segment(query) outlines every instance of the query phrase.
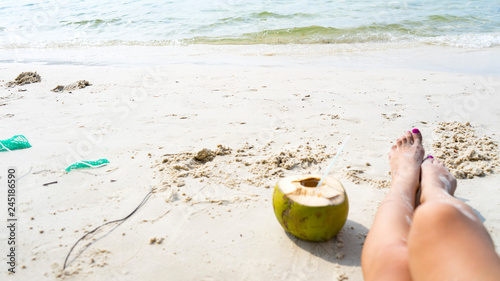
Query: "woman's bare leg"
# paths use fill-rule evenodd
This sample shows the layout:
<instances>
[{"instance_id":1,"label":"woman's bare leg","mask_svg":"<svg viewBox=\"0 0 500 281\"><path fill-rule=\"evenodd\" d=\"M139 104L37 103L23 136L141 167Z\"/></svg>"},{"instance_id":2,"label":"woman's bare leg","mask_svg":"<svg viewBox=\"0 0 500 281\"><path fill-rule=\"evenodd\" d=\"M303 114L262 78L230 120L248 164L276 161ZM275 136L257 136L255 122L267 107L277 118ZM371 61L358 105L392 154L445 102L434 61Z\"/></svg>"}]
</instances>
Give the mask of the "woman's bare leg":
<instances>
[{"instance_id":1,"label":"woman's bare leg","mask_svg":"<svg viewBox=\"0 0 500 281\"><path fill-rule=\"evenodd\" d=\"M415 206L415 195L419 184L420 168L424 154L421 133L415 128L412 132L408 132L401 138L397 140L397 144L392 147L389 155L391 166L392 184L389 192L379 207L373 224L366 239L362 254L362 264L363 274L366 281L377 280L396 280L400 281L411 280L409 268L407 240Z\"/></svg>"},{"instance_id":2,"label":"woman's bare leg","mask_svg":"<svg viewBox=\"0 0 500 281\"><path fill-rule=\"evenodd\" d=\"M425 280L500 280L500 259L495 251L493 243L487 231L471 208L461 201L453 197L456 186L456 180L449 172L447 168L437 160L429 158L424 161L421 167L421 184L422 194L420 199L421 205L416 209L408 240L409 254L409 260L411 276L414 281Z\"/></svg>"}]
</instances>

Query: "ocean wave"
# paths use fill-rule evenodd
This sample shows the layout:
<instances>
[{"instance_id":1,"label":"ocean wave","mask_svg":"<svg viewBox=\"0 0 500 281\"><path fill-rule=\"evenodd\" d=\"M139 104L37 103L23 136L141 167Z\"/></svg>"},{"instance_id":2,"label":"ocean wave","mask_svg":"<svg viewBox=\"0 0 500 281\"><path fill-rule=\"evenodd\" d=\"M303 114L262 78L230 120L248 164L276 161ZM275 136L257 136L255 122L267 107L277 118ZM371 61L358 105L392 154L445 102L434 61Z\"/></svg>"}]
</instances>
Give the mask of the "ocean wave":
<instances>
[{"instance_id":1,"label":"ocean wave","mask_svg":"<svg viewBox=\"0 0 500 281\"><path fill-rule=\"evenodd\" d=\"M314 14L303 13L299 13L283 14L265 11L262 12L252 13L250 15L251 18L268 19L274 19L272 18L281 19L285 19L304 18L311 18L315 16Z\"/></svg>"},{"instance_id":2,"label":"ocean wave","mask_svg":"<svg viewBox=\"0 0 500 281\"><path fill-rule=\"evenodd\" d=\"M61 21L59 22L63 25L69 25L84 26L88 27L95 28L99 27L103 25L113 24L115 25L119 24L123 21L122 20L118 18L114 18L112 19L93 19L89 20L69 21Z\"/></svg>"},{"instance_id":3,"label":"ocean wave","mask_svg":"<svg viewBox=\"0 0 500 281\"><path fill-rule=\"evenodd\" d=\"M63 35L53 36L53 40L45 39L31 40L18 30L10 36L4 36L4 40L0 40L0 48L8 49L19 48L68 48L90 46L157 46L202 44L215 45L245 45L268 44L274 45L285 44L338 44L393 43L438 45L465 48L486 48L500 46L500 32L483 32L479 33L462 31L444 32L436 25L424 25L410 21L403 21L399 23L383 24L374 24L342 28L314 25L310 26L263 30L255 32L248 32L240 34L236 33L230 35L212 36L196 36L196 34L207 34L212 25L208 25L190 32L191 37L186 34L177 34L173 33L167 34L168 30L154 30L154 32L162 32L164 36L149 35L142 39L122 39L130 33L123 33L132 22L125 23L123 28L115 29L114 38L107 39L108 36L95 37L89 36L82 29L82 36L68 36L65 40ZM64 23L68 25L75 25L93 28L97 28L101 25L116 24L122 20L118 19L110 19L106 20L97 19L69 22ZM217 24L234 25L236 21L245 21L239 18L229 18L220 20ZM455 17L431 16L432 20L444 22L451 21L456 22ZM276 16L269 13L264 17ZM0 26L0 31L5 30ZM148 39L152 37L160 39Z\"/></svg>"},{"instance_id":4,"label":"ocean wave","mask_svg":"<svg viewBox=\"0 0 500 281\"><path fill-rule=\"evenodd\" d=\"M342 29L330 27L317 26L299 27L280 29L259 31L259 32L248 33L235 37L199 37L183 40L187 43L196 44L240 44L244 45L253 44L329 44L352 43L379 42L385 42L392 41L394 33L400 34L400 38L406 37L410 39L412 31L405 29L402 25L393 24L384 26L368 26L353 28Z\"/></svg>"},{"instance_id":5,"label":"ocean wave","mask_svg":"<svg viewBox=\"0 0 500 281\"><path fill-rule=\"evenodd\" d=\"M476 49L493 47L500 46L500 33L491 33L489 34L469 34L451 35L447 35L434 37L418 38L419 41L427 44L434 45L438 45L455 47L464 48L472 48Z\"/></svg>"},{"instance_id":6,"label":"ocean wave","mask_svg":"<svg viewBox=\"0 0 500 281\"><path fill-rule=\"evenodd\" d=\"M500 47L500 33L467 34L436 36L418 37L414 35L402 32L398 34L383 32L378 34L366 33L363 37L358 34L346 34L336 30L311 28L317 32L313 35L304 36L307 32L308 28L300 28L292 30L284 31L264 32L253 34L249 34L244 37L240 37L230 38L226 37L220 38L197 38L174 40L61 40L56 42L52 41L28 42L0 42L0 49L12 49L33 48L37 49L50 48L70 48L93 47L120 46L178 46L201 45L257 45L261 44L274 45L281 45L292 44L307 45L311 44L322 45L342 45L342 49L348 49L359 50L361 45L366 46L362 49L370 50L369 44L379 47L384 44L391 48L405 47L420 45L432 45L474 49Z\"/></svg>"},{"instance_id":7,"label":"ocean wave","mask_svg":"<svg viewBox=\"0 0 500 281\"><path fill-rule=\"evenodd\" d=\"M297 20L311 18L315 16L312 14L301 13L283 14L276 13L272 12L264 11L262 12L248 13L244 15L232 17L223 17L213 21L215 22L200 25L190 30L191 33L199 33L212 32L219 29L225 28L231 30L238 26L243 26L248 27L249 25L264 26L266 21L279 20Z\"/></svg>"},{"instance_id":8,"label":"ocean wave","mask_svg":"<svg viewBox=\"0 0 500 281\"><path fill-rule=\"evenodd\" d=\"M240 36L232 37L198 37L182 40L186 44L211 44L222 45L227 44L231 45L272 44L342 44L365 43L374 43L421 42L429 44L442 45L467 48L482 48L500 46L500 33L473 33L450 35L436 35L427 29L421 28L411 28L407 25L403 24L389 24L385 25L374 25L343 29L330 27L315 26L270 30L244 34Z\"/></svg>"}]
</instances>

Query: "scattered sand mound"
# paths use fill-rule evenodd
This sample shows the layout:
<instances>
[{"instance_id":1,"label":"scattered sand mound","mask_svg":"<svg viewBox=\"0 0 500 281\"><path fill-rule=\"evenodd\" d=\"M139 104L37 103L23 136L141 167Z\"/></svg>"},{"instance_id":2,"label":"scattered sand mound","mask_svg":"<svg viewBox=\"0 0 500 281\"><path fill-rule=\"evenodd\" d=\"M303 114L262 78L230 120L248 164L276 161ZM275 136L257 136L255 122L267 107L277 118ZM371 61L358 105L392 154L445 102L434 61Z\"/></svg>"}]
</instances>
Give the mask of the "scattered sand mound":
<instances>
[{"instance_id":1,"label":"scattered sand mound","mask_svg":"<svg viewBox=\"0 0 500 281\"><path fill-rule=\"evenodd\" d=\"M23 85L32 83L36 83L41 82L41 77L36 73L38 72L21 72L23 73L19 74L15 80L7 83L6 84L7 87L11 87Z\"/></svg>"},{"instance_id":2,"label":"scattered sand mound","mask_svg":"<svg viewBox=\"0 0 500 281\"><path fill-rule=\"evenodd\" d=\"M441 122L435 131L439 138L432 145L433 155L445 164L456 178L461 179L471 179L476 176L482 176L486 174L493 173L499 166L500 162L497 143L487 136L480 137L476 136L473 128L469 123L463 124L456 122Z\"/></svg>"},{"instance_id":3,"label":"scattered sand mound","mask_svg":"<svg viewBox=\"0 0 500 281\"><path fill-rule=\"evenodd\" d=\"M292 149L278 149L272 147L273 141L264 146L259 148L247 144L242 148L235 150L219 145L215 151L205 148L195 153L166 154L156 165L162 185L161 191L171 186L181 187L185 185L184 178L193 178L232 188L245 184L268 188L274 186L278 178L285 177L287 171L294 170L289 174L309 173L325 166L323 162L333 155L325 152L332 150L323 145L301 145Z\"/></svg>"},{"instance_id":4,"label":"scattered sand mound","mask_svg":"<svg viewBox=\"0 0 500 281\"><path fill-rule=\"evenodd\" d=\"M57 92L69 91L74 90L84 88L87 86L91 86L91 85L88 81L84 80L80 80L65 86L61 85L56 86L55 88L50 91Z\"/></svg>"},{"instance_id":5,"label":"scattered sand mound","mask_svg":"<svg viewBox=\"0 0 500 281\"><path fill-rule=\"evenodd\" d=\"M325 151L336 151L321 144L307 144L292 148L275 147L273 141L261 147L257 147L248 144L238 149L233 149L220 145L214 150L204 148L196 152L190 152L164 155L155 165L157 169L157 178L160 182L155 188L155 192L167 190L172 187L179 188L186 185L185 181L195 179L202 182L225 186L229 188L237 188L243 184L268 188L273 187L279 178L294 174L311 173L319 173L320 169L326 167L327 160L334 155ZM457 178L471 178L491 173L500 166L497 148L497 144L488 137L476 137L471 124L449 123L440 123L435 130L439 137L432 145L432 155L445 163ZM352 168L348 165L344 170L344 176L356 184L367 183L378 188L385 188L390 186L390 180L383 177L376 179L364 175L364 170Z\"/></svg>"}]
</instances>

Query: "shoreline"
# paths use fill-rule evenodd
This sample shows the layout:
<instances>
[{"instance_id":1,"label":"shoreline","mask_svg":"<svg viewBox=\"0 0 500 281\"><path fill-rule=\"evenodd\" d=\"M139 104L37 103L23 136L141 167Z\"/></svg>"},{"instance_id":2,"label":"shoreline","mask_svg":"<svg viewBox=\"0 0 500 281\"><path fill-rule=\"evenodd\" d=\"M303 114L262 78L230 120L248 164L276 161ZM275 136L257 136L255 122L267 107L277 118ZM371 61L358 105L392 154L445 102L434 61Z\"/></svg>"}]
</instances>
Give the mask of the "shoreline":
<instances>
[{"instance_id":1,"label":"shoreline","mask_svg":"<svg viewBox=\"0 0 500 281\"><path fill-rule=\"evenodd\" d=\"M44 49L4 49L4 55L0 59L0 63L17 64L56 65L104 66L117 67L138 67L180 65L256 66L274 67L305 66L327 67L337 69L372 69L376 68L389 69L410 69L469 74L488 75L499 76L500 72L497 66L500 65L500 47L472 49L453 47L425 45L385 44L369 43L371 44L321 44L299 45L292 44L284 45L198 45L176 46L118 46Z\"/></svg>"}]
</instances>

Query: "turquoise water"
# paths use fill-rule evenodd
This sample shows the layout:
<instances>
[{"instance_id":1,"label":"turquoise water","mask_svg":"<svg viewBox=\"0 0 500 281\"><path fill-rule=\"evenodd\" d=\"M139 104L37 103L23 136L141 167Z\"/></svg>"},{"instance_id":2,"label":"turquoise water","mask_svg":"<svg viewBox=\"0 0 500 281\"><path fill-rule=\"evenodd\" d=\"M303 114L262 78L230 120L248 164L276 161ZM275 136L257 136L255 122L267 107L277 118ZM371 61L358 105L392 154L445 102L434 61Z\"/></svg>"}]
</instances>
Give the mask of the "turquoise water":
<instances>
[{"instance_id":1,"label":"turquoise water","mask_svg":"<svg viewBox=\"0 0 500 281\"><path fill-rule=\"evenodd\" d=\"M443 45L468 48L483 48L500 46L500 1L426 0L379 1L375 0L319 0L315 1L295 0L266 1L262 0L214 0L210 1L178 0L165 1L143 0L114 1L110 0L79 0L71 1L0 1L0 49L32 47L36 48L121 45L144 45L149 46L203 44L331 44L388 43Z\"/></svg>"}]
</instances>

